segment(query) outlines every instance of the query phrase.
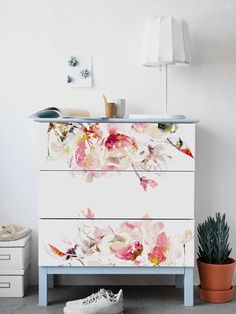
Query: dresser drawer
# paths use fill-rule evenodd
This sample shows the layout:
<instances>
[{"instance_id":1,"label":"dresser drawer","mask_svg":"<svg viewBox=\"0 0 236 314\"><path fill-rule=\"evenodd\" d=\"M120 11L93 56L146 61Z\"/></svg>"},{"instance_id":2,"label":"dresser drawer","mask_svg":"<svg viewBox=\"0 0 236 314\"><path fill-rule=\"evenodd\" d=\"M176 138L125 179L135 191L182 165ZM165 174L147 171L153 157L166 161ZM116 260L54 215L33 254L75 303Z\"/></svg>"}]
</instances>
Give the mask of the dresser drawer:
<instances>
[{"instance_id":1,"label":"dresser drawer","mask_svg":"<svg viewBox=\"0 0 236 314\"><path fill-rule=\"evenodd\" d=\"M0 275L0 297L23 297L29 285L29 277L30 273L29 271L29 267L23 275Z\"/></svg>"},{"instance_id":2,"label":"dresser drawer","mask_svg":"<svg viewBox=\"0 0 236 314\"><path fill-rule=\"evenodd\" d=\"M5 270L19 270L26 269L28 266L30 262L30 240L26 243L25 247L0 247L0 268L1 272ZM7 242L3 243L6 244L6 243ZM11 243L13 242L12 240Z\"/></svg>"},{"instance_id":3,"label":"dresser drawer","mask_svg":"<svg viewBox=\"0 0 236 314\"><path fill-rule=\"evenodd\" d=\"M86 172L54 171L41 171L39 174L39 217L44 218L88 218L92 217L99 218L144 218L142 217L169 219L167 218L186 219L194 218L194 172L143 172L139 173L131 172ZM90 177L94 175L96 176L91 182Z\"/></svg>"},{"instance_id":4,"label":"dresser drawer","mask_svg":"<svg viewBox=\"0 0 236 314\"><path fill-rule=\"evenodd\" d=\"M194 221L190 220L133 220L129 221L123 220L93 220L41 220L39 224L39 265L42 266L134 266L146 266L150 267L157 266L194 266L194 243L193 239L194 227Z\"/></svg>"},{"instance_id":5,"label":"dresser drawer","mask_svg":"<svg viewBox=\"0 0 236 314\"><path fill-rule=\"evenodd\" d=\"M189 124L125 123L113 124L105 123L52 123L40 125L40 170L115 170L120 171L125 170L150 171L168 170L172 171L181 170L194 170L195 160L195 124Z\"/></svg>"}]
</instances>

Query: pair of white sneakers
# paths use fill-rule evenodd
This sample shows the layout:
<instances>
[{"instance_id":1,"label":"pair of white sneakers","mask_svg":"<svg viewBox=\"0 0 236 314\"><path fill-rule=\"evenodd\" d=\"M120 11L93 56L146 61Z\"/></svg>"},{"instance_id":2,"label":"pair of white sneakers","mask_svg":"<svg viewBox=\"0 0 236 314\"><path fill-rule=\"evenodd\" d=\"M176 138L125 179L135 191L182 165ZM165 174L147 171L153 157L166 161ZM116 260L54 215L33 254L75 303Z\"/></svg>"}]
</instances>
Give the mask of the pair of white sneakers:
<instances>
[{"instance_id":1,"label":"pair of white sneakers","mask_svg":"<svg viewBox=\"0 0 236 314\"><path fill-rule=\"evenodd\" d=\"M123 314L123 293L122 288L117 294L113 294L112 291L106 290L101 288L97 293L93 293L93 294L83 299L72 301L67 302L64 308L64 314Z\"/></svg>"}]
</instances>

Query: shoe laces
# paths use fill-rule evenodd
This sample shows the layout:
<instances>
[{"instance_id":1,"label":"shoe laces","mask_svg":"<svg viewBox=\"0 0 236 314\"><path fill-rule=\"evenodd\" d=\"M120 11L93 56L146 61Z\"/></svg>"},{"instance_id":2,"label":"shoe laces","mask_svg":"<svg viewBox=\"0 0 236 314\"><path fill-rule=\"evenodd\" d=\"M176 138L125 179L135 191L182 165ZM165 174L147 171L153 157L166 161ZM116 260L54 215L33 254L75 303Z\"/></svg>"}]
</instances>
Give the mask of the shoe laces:
<instances>
[{"instance_id":1,"label":"shoe laces","mask_svg":"<svg viewBox=\"0 0 236 314\"><path fill-rule=\"evenodd\" d=\"M105 298L111 302L115 302L116 300L116 298L112 292L113 291L108 290L107 292L105 289L101 289L96 293L94 293L84 299L83 304L86 305L90 305L97 302L103 298Z\"/></svg>"}]
</instances>

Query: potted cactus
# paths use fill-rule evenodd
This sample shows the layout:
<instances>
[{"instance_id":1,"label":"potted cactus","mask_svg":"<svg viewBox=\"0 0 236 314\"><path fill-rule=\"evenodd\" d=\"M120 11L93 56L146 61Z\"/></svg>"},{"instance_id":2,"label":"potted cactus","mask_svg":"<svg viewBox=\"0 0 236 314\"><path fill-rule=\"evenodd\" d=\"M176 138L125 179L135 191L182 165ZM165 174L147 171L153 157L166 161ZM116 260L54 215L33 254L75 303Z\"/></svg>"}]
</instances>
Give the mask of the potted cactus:
<instances>
[{"instance_id":1,"label":"potted cactus","mask_svg":"<svg viewBox=\"0 0 236 314\"><path fill-rule=\"evenodd\" d=\"M205 301L215 303L219 303L228 302L232 300L234 287L232 285L233 276L235 265L235 260L229 257L231 250L229 247L229 227L226 221L226 215L224 214L216 213L215 217L208 217L205 222L199 224L197 228L199 245L198 246L198 257L197 261L200 280L200 284L198 290L200 298Z\"/></svg>"}]
</instances>

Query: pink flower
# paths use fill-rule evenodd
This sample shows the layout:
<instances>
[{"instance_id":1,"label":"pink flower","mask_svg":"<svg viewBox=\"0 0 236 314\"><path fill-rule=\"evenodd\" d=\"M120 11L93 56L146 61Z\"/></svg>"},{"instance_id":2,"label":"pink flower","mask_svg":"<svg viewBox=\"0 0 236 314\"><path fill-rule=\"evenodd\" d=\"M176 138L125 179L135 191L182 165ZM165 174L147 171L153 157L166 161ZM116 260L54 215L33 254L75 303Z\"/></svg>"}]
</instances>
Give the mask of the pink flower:
<instances>
[{"instance_id":1,"label":"pink flower","mask_svg":"<svg viewBox=\"0 0 236 314\"><path fill-rule=\"evenodd\" d=\"M158 246L164 248L166 250L169 244L169 241L165 232L163 232L159 234L156 240L156 246Z\"/></svg>"},{"instance_id":2,"label":"pink flower","mask_svg":"<svg viewBox=\"0 0 236 314\"><path fill-rule=\"evenodd\" d=\"M91 125L89 129L89 131L93 134L91 135L95 138L101 138L102 136L102 132L97 124L93 124L95 125Z\"/></svg>"},{"instance_id":3,"label":"pink flower","mask_svg":"<svg viewBox=\"0 0 236 314\"><path fill-rule=\"evenodd\" d=\"M154 223L150 220L144 220L144 224L146 232L149 238L152 238L150 239L155 240L155 242L153 242L153 245L156 245L156 240L157 240L158 236L164 228L164 225L162 221L158 221Z\"/></svg>"},{"instance_id":4,"label":"pink flower","mask_svg":"<svg viewBox=\"0 0 236 314\"><path fill-rule=\"evenodd\" d=\"M99 242L106 234L106 232L102 229L98 227L95 227L95 228L93 232L93 237L96 242Z\"/></svg>"},{"instance_id":5,"label":"pink flower","mask_svg":"<svg viewBox=\"0 0 236 314\"><path fill-rule=\"evenodd\" d=\"M150 185L151 188L154 188L158 186L158 183L155 181L151 179L148 179L144 177L141 177L140 179L140 183L144 190L145 191L147 191L147 189Z\"/></svg>"},{"instance_id":6,"label":"pink flower","mask_svg":"<svg viewBox=\"0 0 236 314\"><path fill-rule=\"evenodd\" d=\"M87 183L91 183L93 181L94 177L95 177L94 172L90 171L86 174L86 178L85 181Z\"/></svg>"},{"instance_id":7,"label":"pink flower","mask_svg":"<svg viewBox=\"0 0 236 314\"><path fill-rule=\"evenodd\" d=\"M147 126L147 124L145 123L134 123L131 125L131 129L135 130L135 131L140 133L144 132L144 131Z\"/></svg>"},{"instance_id":8,"label":"pink flower","mask_svg":"<svg viewBox=\"0 0 236 314\"><path fill-rule=\"evenodd\" d=\"M125 228L124 229L128 228L129 229L133 229L131 230L135 229L136 226L134 226L136 225L130 222L126 221L127 222L122 223L121 227Z\"/></svg>"},{"instance_id":9,"label":"pink flower","mask_svg":"<svg viewBox=\"0 0 236 314\"><path fill-rule=\"evenodd\" d=\"M84 167L84 163L86 155L85 152L85 142L83 141L79 141L75 151L75 156L76 164L80 167Z\"/></svg>"},{"instance_id":10,"label":"pink flower","mask_svg":"<svg viewBox=\"0 0 236 314\"><path fill-rule=\"evenodd\" d=\"M132 243L134 244L130 244L126 246L120 245L114 245L110 247L112 252L115 253L115 254L118 258L128 260L135 261L135 260L138 256L142 254L143 249L143 245L140 242L136 241Z\"/></svg>"},{"instance_id":11,"label":"pink flower","mask_svg":"<svg viewBox=\"0 0 236 314\"><path fill-rule=\"evenodd\" d=\"M123 222L120 226L119 230L122 232L131 232L131 234L133 230L137 229L141 229L141 228L143 224L143 222L141 221L127 221Z\"/></svg>"},{"instance_id":12,"label":"pink flower","mask_svg":"<svg viewBox=\"0 0 236 314\"><path fill-rule=\"evenodd\" d=\"M115 124L111 123L107 125L107 128L110 135L113 134L117 133L117 126Z\"/></svg>"},{"instance_id":13,"label":"pink flower","mask_svg":"<svg viewBox=\"0 0 236 314\"><path fill-rule=\"evenodd\" d=\"M90 183L92 182L94 178L99 178L107 174L105 172L95 171L88 171L86 174L86 180L85 178L86 183Z\"/></svg>"},{"instance_id":14,"label":"pink flower","mask_svg":"<svg viewBox=\"0 0 236 314\"><path fill-rule=\"evenodd\" d=\"M142 225L142 221L135 221L129 222L131 221L127 221L125 222L124 222L118 227L116 231L120 234L125 235L130 242L133 243L133 241L139 241L141 242L143 238L142 229L141 231Z\"/></svg>"},{"instance_id":15,"label":"pink flower","mask_svg":"<svg viewBox=\"0 0 236 314\"><path fill-rule=\"evenodd\" d=\"M150 261L156 266L157 266L162 262L166 260L165 251L164 252L163 248L157 246L153 248L152 253L151 251L148 255L149 262Z\"/></svg>"},{"instance_id":16,"label":"pink flower","mask_svg":"<svg viewBox=\"0 0 236 314\"><path fill-rule=\"evenodd\" d=\"M108 170L106 171L113 170L113 171L116 170L120 169L116 166L112 165L104 165L103 167L102 165L102 170Z\"/></svg>"},{"instance_id":17,"label":"pink flower","mask_svg":"<svg viewBox=\"0 0 236 314\"><path fill-rule=\"evenodd\" d=\"M169 242L169 241L165 233L166 232L163 232L159 234L156 240L156 244L152 251L148 254L148 259L156 266L157 266L162 262L166 260L166 256L165 254L168 248Z\"/></svg>"},{"instance_id":18,"label":"pink flower","mask_svg":"<svg viewBox=\"0 0 236 314\"><path fill-rule=\"evenodd\" d=\"M107 138L105 142L105 147L110 151L122 149L127 147L132 149L136 149L137 147L135 140L128 136L123 134L117 133L111 133Z\"/></svg>"},{"instance_id":19,"label":"pink flower","mask_svg":"<svg viewBox=\"0 0 236 314\"><path fill-rule=\"evenodd\" d=\"M83 210L84 217L88 219L93 219L94 218L94 214L92 210L89 208L88 207L87 212L84 212Z\"/></svg>"}]
</instances>

